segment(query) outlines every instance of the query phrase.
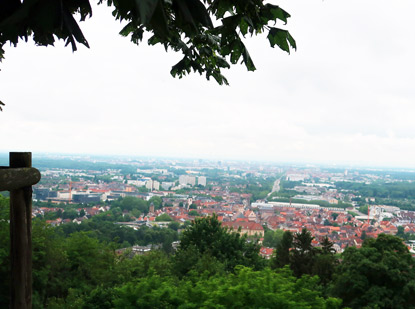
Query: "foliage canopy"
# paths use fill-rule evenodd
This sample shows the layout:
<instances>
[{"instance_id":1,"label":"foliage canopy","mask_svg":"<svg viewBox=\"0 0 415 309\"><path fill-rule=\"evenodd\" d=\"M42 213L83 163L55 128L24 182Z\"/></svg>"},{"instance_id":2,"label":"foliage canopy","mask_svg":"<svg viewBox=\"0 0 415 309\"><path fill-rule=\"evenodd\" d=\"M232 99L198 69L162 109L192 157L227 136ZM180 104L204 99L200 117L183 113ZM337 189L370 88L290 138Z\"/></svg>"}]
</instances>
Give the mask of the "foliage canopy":
<instances>
[{"instance_id":1,"label":"foliage canopy","mask_svg":"<svg viewBox=\"0 0 415 309\"><path fill-rule=\"evenodd\" d=\"M133 1L111 0L99 0L98 4L106 4L112 8L114 17L125 24L120 34L130 38L133 43L138 44L142 41L145 33L149 33L148 45L154 45L160 43L167 49L183 53L183 58L171 68L171 75L181 77L193 71L206 75L207 80L212 76L219 84L228 83L221 70L241 61L249 71L255 70L255 66L242 40L246 36L266 32L271 47L277 46L288 53L291 48L296 48L296 42L287 30L271 26L268 24L280 22L286 23L290 15L278 6L259 0L234 1L230 0L147 0ZM93 15L90 1L72 0L6 0L0 2L0 61L4 56L4 44L9 43L16 46L20 38L26 41L31 37L37 45L44 46L53 45L56 39L62 39L76 51L78 43L90 47L74 17L79 17L80 22Z\"/></svg>"},{"instance_id":2,"label":"foliage canopy","mask_svg":"<svg viewBox=\"0 0 415 309\"><path fill-rule=\"evenodd\" d=\"M414 269L415 263L408 250L399 238L390 235L380 234L377 239L367 239L361 248L357 249L353 247L347 248L342 255L343 260L337 269L332 288L332 294L343 299L345 305L354 308L368 307L373 308L412 308L415 301L415 273Z\"/></svg>"},{"instance_id":3,"label":"foliage canopy","mask_svg":"<svg viewBox=\"0 0 415 309\"><path fill-rule=\"evenodd\" d=\"M123 255L116 254L115 249L129 242L142 244L153 243L170 243L177 238L177 232L165 229L143 227L137 231L116 226L108 215L110 211L79 224L67 224L53 228L37 218L33 220L33 303L35 308L141 308L170 307L193 308L205 307L282 308L339 308L342 301L344 306L355 308L414 308L415 298L415 262L400 238L382 234L376 239L367 239L361 248L347 248L338 262L332 243L326 238L320 241L321 248L312 246L313 237L305 229L298 233L285 232L277 247L277 255L270 264L279 269L271 270L258 254L258 244L247 241L246 237L223 228L216 217L199 218L189 225L183 233L181 245L176 253L167 250L151 252L147 255L133 257L127 249ZM0 307L8 307L8 300L10 266L9 251L9 200L0 196L0 277L4 279L0 283ZM301 267L308 264L307 270Z\"/></svg>"},{"instance_id":4,"label":"foliage canopy","mask_svg":"<svg viewBox=\"0 0 415 309\"><path fill-rule=\"evenodd\" d=\"M249 266L258 269L263 268L263 261L258 255L260 247L256 242L247 242L247 235L242 235L238 232L233 232L222 226L216 215L211 217L203 218L196 218L186 230L182 234L178 255L192 253L192 255L208 255L216 259L220 262L225 264L225 269L231 271L238 265Z\"/></svg>"}]
</instances>

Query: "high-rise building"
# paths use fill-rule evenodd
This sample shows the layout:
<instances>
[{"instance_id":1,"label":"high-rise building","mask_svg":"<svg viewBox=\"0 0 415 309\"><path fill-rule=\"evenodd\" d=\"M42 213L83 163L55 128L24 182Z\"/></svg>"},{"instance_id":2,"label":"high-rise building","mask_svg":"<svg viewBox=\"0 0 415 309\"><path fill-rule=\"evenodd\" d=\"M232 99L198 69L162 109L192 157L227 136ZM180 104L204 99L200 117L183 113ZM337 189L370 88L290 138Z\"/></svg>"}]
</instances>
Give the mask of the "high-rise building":
<instances>
[{"instance_id":1,"label":"high-rise building","mask_svg":"<svg viewBox=\"0 0 415 309\"><path fill-rule=\"evenodd\" d=\"M164 190L169 190L173 185L174 187L174 182L163 182L162 181L161 186Z\"/></svg>"},{"instance_id":2,"label":"high-rise building","mask_svg":"<svg viewBox=\"0 0 415 309\"><path fill-rule=\"evenodd\" d=\"M196 184L196 177L194 176L187 176L187 183L192 186L195 186Z\"/></svg>"},{"instance_id":3,"label":"high-rise building","mask_svg":"<svg viewBox=\"0 0 415 309\"><path fill-rule=\"evenodd\" d=\"M150 179L146 182L145 186L147 189L152 190L153 186L153 181Z\"/></svg>"},{"instance_id":4,"label":"high-rise building","mask_svg":"<svg viewBox=\"0 0 415 309\"><path fill-rule=\"evenodd\" d=\"M180 175L179 178L179 184L182 185L186 185L187 183L187 175Z\"/></svg>"},{"instance_id":5,"label":"high-rise building","mask_svg":"<svg viewBox=\"0 0 415 309\"><path fill-rule=\"evenodd\" d=\"M199 176L198 179L198 185L205 186L206 186L206 177L204 176Z\"/></svg>"},{"instance_id":6,"label":"high-rise building","mask_svg":"<svg viewBox=\"0 0 415 309\"><path fill-rule=\"evenodd\" d=\"M180 176L179 177L179 184L183 185L187 185L195 186L196 184L196 177L194 176L182 175Z\"/></svg>"},{"instance_id":7,"label":"high-rise building","mask_svg":"<svg viewBox=\"0 0 415 309\"><path fill-rule=\"evenodd\" d=\"M149 179L146 183L146 188L152 191L152 190L156 190L158 191L160 187L160 182L156 180Z\"/></svg>"}]
</instances>

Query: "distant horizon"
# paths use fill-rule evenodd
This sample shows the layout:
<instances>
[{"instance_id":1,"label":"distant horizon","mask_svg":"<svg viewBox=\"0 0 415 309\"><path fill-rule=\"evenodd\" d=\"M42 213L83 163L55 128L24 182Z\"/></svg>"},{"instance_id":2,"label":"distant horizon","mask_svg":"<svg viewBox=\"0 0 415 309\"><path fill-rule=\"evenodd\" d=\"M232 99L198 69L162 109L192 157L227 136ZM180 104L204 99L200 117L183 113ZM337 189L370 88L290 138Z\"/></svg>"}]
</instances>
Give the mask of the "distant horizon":
<instances>
[{"instance_id":1,"label":"distant horizon","mask_svg":"<svg viewBox=\"0 0 415 309\"><path fill-rule=\"evenodd\" d=\"M355 163L339 162L326 163L322 162L302 161L278 161L246 159L238 158L239 159L215 157L217 158L197 157L182 157L165 155L165 156L158 155L158 156L142 154L131 155L129 154L115 154L93 153L70 153L48 152L32 152L33 158L38 159L55 156L60 157L80 157L81 160L89 157L92 159L98 159L102 158L109 159L120 159L143 160L166 160L189 161L195 161L202 160L210 163L219 162L247 163L257 165L265 164L285 167L312 168L316 167L320 168L368 170L395 171L415 172L415 167L383 165L368 165ZM0 160L3 156L8 158L9 152L0 150Z\"/></svg>"}]
</instances>

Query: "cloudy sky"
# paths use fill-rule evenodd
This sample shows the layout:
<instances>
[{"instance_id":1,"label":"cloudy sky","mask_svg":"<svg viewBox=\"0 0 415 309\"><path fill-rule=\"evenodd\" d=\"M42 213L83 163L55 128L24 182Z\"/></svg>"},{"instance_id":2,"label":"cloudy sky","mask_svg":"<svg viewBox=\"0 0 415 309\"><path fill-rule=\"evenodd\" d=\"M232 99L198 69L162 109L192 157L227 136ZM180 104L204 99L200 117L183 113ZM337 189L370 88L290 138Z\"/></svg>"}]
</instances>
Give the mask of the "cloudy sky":
<instances>
[{"instance_id":1,"label":"cloudy sky","mask_svg":"<svg viewBox=\"0 0 415 309\"><path fill-rule=\"evenodd\" d=\"M286 27L297 41L298 50L290 55L270 47L265 37L251 38L245 42L258 70L252 73L237 65L225 74L232 85L223 87L196 75L175 79L169 75L170 68L182 57L159 47L136 46L117 34L122 26L112 18L110 8L102 6L94 8L94 17L80 26L91 45L90 49L80 46L76 53L58 43L55 47L36 47L30 42L6 49L6 58L0 65L0 99L7 104L0 116L0 152L21 151L64 153L148 155L224 159L249 159L283 162L328 163L384 166L415 167L415 36L414 1L352 0L344 1L324 0L283 0L274 1L292 15Z\"/></svg>"}]
</instances>

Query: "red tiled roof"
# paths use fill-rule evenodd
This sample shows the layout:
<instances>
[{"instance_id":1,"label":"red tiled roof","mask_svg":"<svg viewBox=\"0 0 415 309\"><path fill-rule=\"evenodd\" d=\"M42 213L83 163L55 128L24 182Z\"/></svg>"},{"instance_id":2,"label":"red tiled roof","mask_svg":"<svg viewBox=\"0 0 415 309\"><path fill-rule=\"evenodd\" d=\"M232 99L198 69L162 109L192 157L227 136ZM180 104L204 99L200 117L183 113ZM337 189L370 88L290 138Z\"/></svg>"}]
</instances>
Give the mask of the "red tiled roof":
<instances>
[{"instance_id":1,"label":"red tiled roof","mask_svg":"<svg viewBox=\"0 0 415 309\"><path fill-rule=\"evenodd\" d=\"M263 226L262 228L261 224L253 222L240 222L234 221L232 222L223 222L222 225L225 226L232 228L236 230L240 228L239 227L242 229L253 230L259 231L263 231Z\"/></svg>"}]
</instances>

